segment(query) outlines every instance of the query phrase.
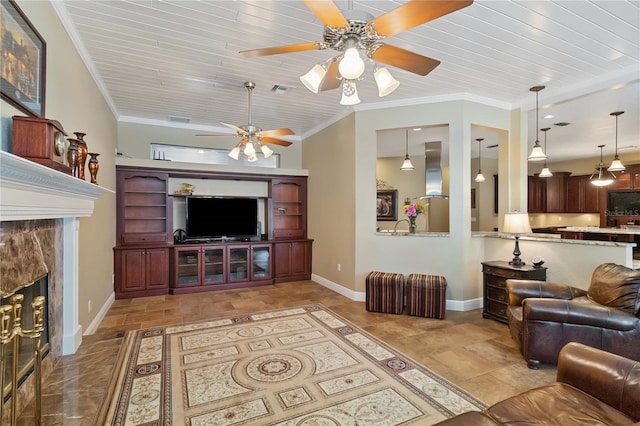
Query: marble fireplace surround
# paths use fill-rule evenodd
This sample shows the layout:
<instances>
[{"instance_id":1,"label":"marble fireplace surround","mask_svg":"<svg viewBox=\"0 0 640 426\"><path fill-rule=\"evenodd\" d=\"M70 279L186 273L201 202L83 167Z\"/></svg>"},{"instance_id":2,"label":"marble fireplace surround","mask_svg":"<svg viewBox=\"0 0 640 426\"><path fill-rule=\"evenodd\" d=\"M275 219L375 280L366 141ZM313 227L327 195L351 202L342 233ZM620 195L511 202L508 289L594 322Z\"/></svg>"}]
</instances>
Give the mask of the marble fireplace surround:
<instances>
[{"instance_id":1,"label":"marble fireplace surround","mask_svg":"<svg viewBox=\"0 0 640 426\"><path fill-rule=\"evenodd\" d=\"M0 151L0 223L0 233L10 232L14 235L0 235L0 244L10 240L14 247L1 247L17 260L11 266L13 279L1 276L0 291L4 296L29 281L37 279L44 272L49 273L50 298L49 307L50 327L56 330L58 344L52 342L52 349L55 356L75 353L82 340L82 328L79 322L78 289L79 229L79 218L92 215L95 201L101 195L112 191L54 170L4 151ZM13 249L21 249L24 253L15 253ZM52 285L55 290L60 295L52 294ZM33 252L46 253L34 256ZM39 246L48 245L44 250Z\"/></svg>"}]
</instances>

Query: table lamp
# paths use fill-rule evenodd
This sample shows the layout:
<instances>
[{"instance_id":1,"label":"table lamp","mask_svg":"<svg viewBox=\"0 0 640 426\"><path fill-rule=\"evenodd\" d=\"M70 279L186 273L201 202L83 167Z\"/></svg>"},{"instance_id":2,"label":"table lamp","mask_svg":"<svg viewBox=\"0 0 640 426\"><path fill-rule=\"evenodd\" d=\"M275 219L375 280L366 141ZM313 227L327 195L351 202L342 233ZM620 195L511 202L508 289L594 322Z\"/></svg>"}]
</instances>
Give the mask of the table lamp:
<instances>
[{"instance_id":1,"label":"table lamp","mask_svg":"<svg viewBox=\"0 0 640 426\"><path fill-rule=\"evenodd\" d=\"M515 235L515 247L513 252L514 258L508 263L516 267L521 267L526 264L520 259L519 240L519 236L522 234L527 234L532 232L529 221L528 213L522 213L515 211L510 213L505 213L502 231L504 233Z\"/></svg>"}]
</instances>

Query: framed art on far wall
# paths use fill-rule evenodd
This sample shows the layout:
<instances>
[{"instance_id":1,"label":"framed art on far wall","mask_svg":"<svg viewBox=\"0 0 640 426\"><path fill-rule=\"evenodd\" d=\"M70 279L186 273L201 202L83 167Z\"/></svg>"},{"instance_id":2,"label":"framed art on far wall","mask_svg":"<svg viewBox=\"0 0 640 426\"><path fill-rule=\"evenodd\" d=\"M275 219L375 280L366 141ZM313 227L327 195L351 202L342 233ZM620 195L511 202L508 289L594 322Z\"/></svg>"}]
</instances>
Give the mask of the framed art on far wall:
<instances>
[{"instance_id":1,"label":"framed art on far wall","mask_svg":"<svg viewBox=\"0 0 640 426\"><path fill-rule=\"evenodd\" d=\"M13 0L1 0L0 9L2 24L0 50L0 96L28 115L43 118L45 114L45 82L46 44L44 40L32 24Z\"/></svg>"},{"instance_id":2,"label":"framed art on far wall","mask_svg":"<svg viewBox=\"0 0 640 426\"><path fill-rule=\"evenodd\" d=\"M377 220L380 221L397 221L397 213L398 207L397 203L398 191L396 190L377 190L377 200L376 204Z\"/></svg>"}]
</instances>

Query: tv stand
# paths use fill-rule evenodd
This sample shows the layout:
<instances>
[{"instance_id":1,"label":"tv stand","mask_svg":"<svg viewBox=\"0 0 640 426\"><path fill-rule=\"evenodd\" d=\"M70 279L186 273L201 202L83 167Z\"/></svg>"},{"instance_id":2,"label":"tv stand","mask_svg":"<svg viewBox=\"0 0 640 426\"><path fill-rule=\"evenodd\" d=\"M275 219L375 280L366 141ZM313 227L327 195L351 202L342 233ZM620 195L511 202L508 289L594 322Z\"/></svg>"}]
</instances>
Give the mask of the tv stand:
<instances>
[{"instance_id":1,"label":"tv stand","mask_svg":"<svg viewBox=\"0 0 640 426\"><path fill-rule=\"evenodd\" d=\"M312 240L307 239L307 176L261 174L191 170L158 167L116 166L117 197L116 242L114 249L114 291L117 299L167 294L175 294L252 286L311 279ZM242 238L193 238L174 242L173 199L178 196L169 193L169 179L208 179L236 181L241 180L262 181L269 185L265 208L266 234Z\"/></svg>"}]
</instances>

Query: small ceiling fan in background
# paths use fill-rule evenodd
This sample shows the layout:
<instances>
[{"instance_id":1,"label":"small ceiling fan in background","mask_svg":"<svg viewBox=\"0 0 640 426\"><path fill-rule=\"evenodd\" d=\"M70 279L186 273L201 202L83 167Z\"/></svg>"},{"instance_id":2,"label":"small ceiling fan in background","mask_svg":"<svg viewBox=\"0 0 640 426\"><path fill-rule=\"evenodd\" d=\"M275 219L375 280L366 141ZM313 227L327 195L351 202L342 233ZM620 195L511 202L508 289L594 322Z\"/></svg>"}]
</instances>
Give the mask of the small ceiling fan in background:
<instances>
[{"instance_id":1,"label":"small ceiling fan in background","mask_svg":"<svg viewBox=\"0 0 640 426\"><path fill-rule=\"evenodd\" d=\"M341 12L332 0L303 0L306 5L324 25L323 41L313 42L243 51L239 52L248 57L252 57L331 48L341 53L315 66L308 73L300 77L301 82L311 91L316 93L337 88L342 84L343 92L341 105L353 105L359 103L355 82L360 79L365 69L365 64L360 55L361 50L370 61L387 64L420 75L425 76L439 65L440 61L387 44L384 39L471 5L474 0L448 0L440 1L412 0L378 17L374 17L367 12L352 10L352 0L349 1L349 11ZM379 91L379 96L385 96L393 92L400 83L392 77L387 69L376 64L374 68L374 75Z\"/></svg>"},{"instance_id":2,"label":"small ceiling fan in background","mask_svg":"<svg viewBox=\"0 0 640 426\"><path fill-rule=\"evenodd\" d=\"M256 150L259 149L263 154L265 158L269 158L274 152L266 144L271 144L283 146L288 146L292 144L291 142L276 138L276 136L294 135L295 133L290 128L282 128L270 130L264 130L251 124L251 97L252 91L256 86L254 82L248 81L243 84L248 91L248 124L239 126L222 122L220 123L234 130L241 139L235 147L227 154L237 161L241 150L246 155L249 162L257 161ZM229 136L227 135L199 134L195 136Z\"/></svg>"}]
</instances>

